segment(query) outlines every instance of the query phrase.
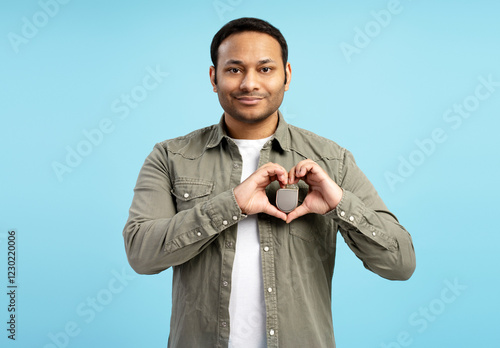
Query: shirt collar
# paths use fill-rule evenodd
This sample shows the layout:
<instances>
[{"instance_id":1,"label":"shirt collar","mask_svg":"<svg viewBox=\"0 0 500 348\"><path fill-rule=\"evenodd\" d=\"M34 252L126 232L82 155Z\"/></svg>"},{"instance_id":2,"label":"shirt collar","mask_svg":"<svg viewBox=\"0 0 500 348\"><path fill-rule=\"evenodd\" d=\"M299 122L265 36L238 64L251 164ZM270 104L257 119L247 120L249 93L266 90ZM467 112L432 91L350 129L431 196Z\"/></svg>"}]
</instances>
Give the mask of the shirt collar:
<instances>
[{"instance_id":1,"label":"shirt collar","mask_svg":"<svg viewBox=\"0 0 500 348\"><path fill-rule=\"evenodd\" d=\"M273 141L277 142L283 150L289 150L288 141L288 124L285 120L281 112L278 109L278 118L279 116L278 126L275 132L273 137ZM214 131L210 140L207 145L207 148L211 148L215 147L219 145L223 138L229 138L226 129L224 119L224 114L223 114L218 124L214 126Z\"/></svg>"}]
</instances>

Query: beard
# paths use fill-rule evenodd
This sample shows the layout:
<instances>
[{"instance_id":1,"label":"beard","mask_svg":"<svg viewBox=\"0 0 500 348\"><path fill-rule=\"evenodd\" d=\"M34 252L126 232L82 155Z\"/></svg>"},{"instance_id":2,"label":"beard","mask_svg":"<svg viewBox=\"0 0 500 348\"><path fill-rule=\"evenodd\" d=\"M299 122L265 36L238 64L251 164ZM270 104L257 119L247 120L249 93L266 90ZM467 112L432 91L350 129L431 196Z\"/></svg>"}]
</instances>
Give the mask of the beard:
<instances>
[{"instance_id":1,"label":"beard","mask_svg":"<svg viewBox=\"0 0 500 348\"><path fill-rule=\"evenodd\" d=\"M253 124L261 122L265 120L276 113L282 102L284 97L284 88L272 95L268 93L242 93L244 92L233 93L229 95L218 93L219 101L226 114L227 115L242 123ZM240 104L236 98L240 98L243 97L248 97L263 98L257 105L248 106Z\"/></svg>"}]
</instances>

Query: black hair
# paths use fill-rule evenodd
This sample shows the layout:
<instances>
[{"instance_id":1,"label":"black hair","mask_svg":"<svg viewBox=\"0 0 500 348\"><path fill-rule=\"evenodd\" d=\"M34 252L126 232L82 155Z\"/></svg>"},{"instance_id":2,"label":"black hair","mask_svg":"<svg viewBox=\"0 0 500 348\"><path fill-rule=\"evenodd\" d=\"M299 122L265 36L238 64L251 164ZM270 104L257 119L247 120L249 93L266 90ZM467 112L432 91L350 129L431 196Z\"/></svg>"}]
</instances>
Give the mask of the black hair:
<instances>
[{"instance_id":1,"label":"black hair","mask_svg":"<svg viewBox=\"0 0 500 348\"><path fill-rule=\"evenodd\" d=\"M283 64L285 69L285 84L286 82L286 64L288 60L288 47L285 39L279 30L268 22L257 18L244 17L230 21L221 28L215 35L212 41L210 53L211 53L211 59L216 71L217 70L218 56L218 51L219 47L224 40L233 34L250 31L268 34L277 40L281 47ZM215 84L217 84L217 79L215 74Z\"/></svg>"}]
</instances>

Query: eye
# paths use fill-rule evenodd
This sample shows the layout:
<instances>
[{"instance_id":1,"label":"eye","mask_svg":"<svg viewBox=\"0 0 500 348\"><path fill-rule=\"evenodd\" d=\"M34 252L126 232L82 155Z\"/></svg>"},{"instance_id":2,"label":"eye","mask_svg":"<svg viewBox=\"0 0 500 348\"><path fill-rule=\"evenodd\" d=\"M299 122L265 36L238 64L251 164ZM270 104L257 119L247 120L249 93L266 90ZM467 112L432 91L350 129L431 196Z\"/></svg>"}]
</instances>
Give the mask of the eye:
<instances>
[{"instance_id":1,"label":"eye","mask_svg":"<svg viewBox=\"0 0 500 348\"><path fill-rule=\"evenodd\" d=\"M262 72L267 73L271 72L272 68L268 67L263 67L261 70Z\"/></svg>"},{"instance_id":2,"label":"eye","mask_svg":"<svg viewBox=\"0 0 500 348\"><path fill-rule=\"evenodd\" d=\"M241 69L236 68L232 67L234 68L228 68L227 71L234 74L238 73L240 70Z\"/></svg>"}]
</instances>

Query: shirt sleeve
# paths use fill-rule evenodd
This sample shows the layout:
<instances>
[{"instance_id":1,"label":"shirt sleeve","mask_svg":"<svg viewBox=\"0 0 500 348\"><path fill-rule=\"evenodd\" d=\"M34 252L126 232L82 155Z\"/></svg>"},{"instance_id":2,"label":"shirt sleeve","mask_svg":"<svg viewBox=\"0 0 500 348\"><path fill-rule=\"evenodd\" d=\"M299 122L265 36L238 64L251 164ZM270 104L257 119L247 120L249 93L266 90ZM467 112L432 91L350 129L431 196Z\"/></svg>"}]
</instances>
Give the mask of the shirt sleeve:
<instances>
[{"instance_id":1,"label":"shirt sleeve","mask_svg":"<svg viewBox=\"0 0 500 348\"><path fill-rule=\"evenodd\" d=\"M366 268L385 278L393 280L408 280L415 270L415 255L411 236L388 209L369 180L357 166L351 153L345 150L343 163L339 172L340 181L339 185L343 191L342 199L335 209L327 214L332 216L339 225L339 231L350 248L363 263Z\"/></svg>"},{"instance_id":2,"label":"shirt sleeve","mask_svg":"<svg viewBox=\"0 0 500 348\"><path fill-rule=\"evenodd\" d=\"M126 252L131 267L137 272L143 274L153 274L158 273L172 266L181 264L191 259L203 251L221 232L237 223L246 216L242 214L234 196L232 189L223 192L189 209L177 212L167 162L167 152L161 144L157 144L151 153L146 159L139 173L129 214L123 233Z\"/></svg>"}]
</instances>

